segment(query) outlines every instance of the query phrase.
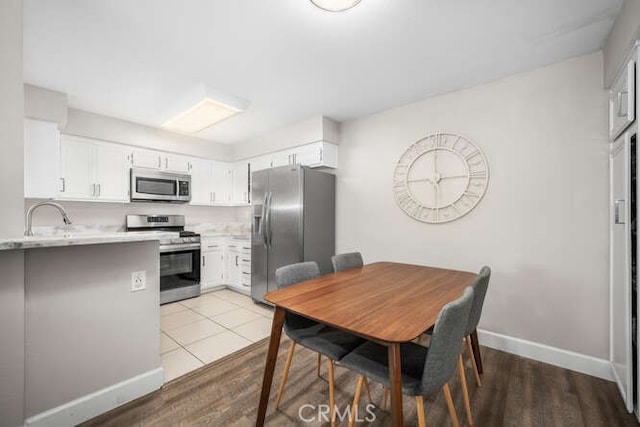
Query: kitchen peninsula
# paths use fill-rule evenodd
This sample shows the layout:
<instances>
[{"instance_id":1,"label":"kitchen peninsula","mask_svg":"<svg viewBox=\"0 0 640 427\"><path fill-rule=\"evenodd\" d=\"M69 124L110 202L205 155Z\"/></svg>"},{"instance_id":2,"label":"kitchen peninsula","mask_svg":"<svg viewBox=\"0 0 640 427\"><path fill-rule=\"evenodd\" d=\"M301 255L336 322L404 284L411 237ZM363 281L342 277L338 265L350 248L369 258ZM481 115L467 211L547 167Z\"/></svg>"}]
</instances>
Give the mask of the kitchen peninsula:
<instances>
[{"instance_id":1,"label":"kitchen peninsula","mask_svg":"<svg viewBox=\"0 0 640 427\"><path fill-rule=\"evenodd\" d=\"M74 425L161 387L163 379L159 350L159 255L158 240L167 236L162 233L104 233L104 234L33 237L0 240L0 275L16 279L15 264L24 258L24 295L9 294L15 304L24 309L24 404L26 425Z\"/></svg>"}]
</instances>

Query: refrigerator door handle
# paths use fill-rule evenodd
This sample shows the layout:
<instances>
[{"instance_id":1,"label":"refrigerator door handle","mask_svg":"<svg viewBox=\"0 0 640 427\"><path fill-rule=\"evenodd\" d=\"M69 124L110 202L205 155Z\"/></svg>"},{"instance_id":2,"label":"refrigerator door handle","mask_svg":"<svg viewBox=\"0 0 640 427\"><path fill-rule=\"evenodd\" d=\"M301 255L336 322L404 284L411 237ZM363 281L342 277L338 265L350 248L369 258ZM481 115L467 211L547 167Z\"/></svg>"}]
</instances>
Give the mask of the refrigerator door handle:
<instances>
[{"instance_id":1,"label":"refrigerator door handle","mask_svg":"<svg viewBox=\"0 0 640 427\"><path fill-rule=\"evenodd\" d=\"M271 211L272 193L269 191L266 202L265 221L265 240L267 245L267 249L271 247L272 232L271 227Z\"/></svg>"},{"instance_id":2,"label":"refrigerator door handle","mask_svg":"<svg viewBox=\"0 0 640 427\"><path fill-rule=\"evenodd\" d=\"M262 242L265 248L267 247L267 243L265 230L266 226L265 227L266 215L266 209L268 197L269 192L266 192L265 195L261 210L261 214L259 223L258 228L258 233L261 237L262 238Z\"/></svg>"}]
</instances>

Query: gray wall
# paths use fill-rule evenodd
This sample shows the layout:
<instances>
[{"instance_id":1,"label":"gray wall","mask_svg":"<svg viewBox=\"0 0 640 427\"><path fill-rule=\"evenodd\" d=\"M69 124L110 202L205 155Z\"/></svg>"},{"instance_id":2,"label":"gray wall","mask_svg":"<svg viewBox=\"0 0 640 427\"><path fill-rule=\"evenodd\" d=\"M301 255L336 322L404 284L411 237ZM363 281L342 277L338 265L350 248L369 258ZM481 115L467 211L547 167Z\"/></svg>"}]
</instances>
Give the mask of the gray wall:
<instances>
[{"instance_id":1,"label":"gray wall","mask_svg":"<svg viewBox=\"0 0 640 427\"><path fill-rule=\"evenodd\" d=\"M633 46L636 40L640 39L640 1L636 0L625 0L620 12L615 21L614 26L604 46L604 81L605 87L609 88L612 84L618 73L626 56Z\"/></svg>"},{"instance_id":2,"label":"gray wall","mask_svg":"<svg viewBox=\"0 0 640 427\"><path fill-rule=\"evenodd\" d=\"M34 249L25 253L26 340L25 411L29 417L136 376L160 367L159 336L159 261L157 241ZM131 272L146 270L147 290L130 292Z\"/></svg>"},{"instance_id":3,"label":"gray wall","mask_svg":"<svg viewBox=\"0 0 640 427\"><path fill-rule=\"evenodd\" d=\"M480 328L500 334L608 360L609 354L608 213L608 189L607 95L602 86L602 53L572 59L530 72L343 123L337 179L337 252L362 251L366 262L388 260L477 271L486 263L493 271ZM397 208L393 194L393 172L400 155L418 139L437 131L464 134L481 147L489 162L491 174L486 196L471 213L453 222L436 225L417 222Z\"/></svg>"},{"instance_id":4,"label":"gray wall","mask_svg":"<svg viewBox=\"0 0 640 427\"><path fill-rule=\"evenodd\" d=\"M22 0L2 0L0 4L0 92L2 99L0 107L0 198L2 205L0 216L0 236L8 237L21 235L23 230L23 129L22 121L24 105L23 100L22 65ZM23 256L22 252L15 252L0 258L0 350L0 427L22 425L23 415L24 365L24 329Z\"/></svg>"}]
</instances>

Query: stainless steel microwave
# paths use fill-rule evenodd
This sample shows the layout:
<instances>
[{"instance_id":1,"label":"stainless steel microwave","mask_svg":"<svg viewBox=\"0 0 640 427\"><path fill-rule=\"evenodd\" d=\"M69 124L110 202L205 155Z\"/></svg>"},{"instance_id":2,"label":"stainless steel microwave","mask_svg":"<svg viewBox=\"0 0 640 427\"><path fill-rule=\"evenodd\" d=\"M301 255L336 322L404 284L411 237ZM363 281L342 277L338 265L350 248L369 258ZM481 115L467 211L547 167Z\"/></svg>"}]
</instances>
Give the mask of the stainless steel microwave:
<instances>
[{"instance_id":1,"label":"stainless steel microwave","mask_svg":"<svg viewBox=\"0 0 640 427\"><path fill-rule=\"evenodd\" d=\"M186 203L191 200L191 176L183 174L140 168L131 168L130 191L130 197L131 201L146 201L165 202Z\"/></svg>"}]
</instances>

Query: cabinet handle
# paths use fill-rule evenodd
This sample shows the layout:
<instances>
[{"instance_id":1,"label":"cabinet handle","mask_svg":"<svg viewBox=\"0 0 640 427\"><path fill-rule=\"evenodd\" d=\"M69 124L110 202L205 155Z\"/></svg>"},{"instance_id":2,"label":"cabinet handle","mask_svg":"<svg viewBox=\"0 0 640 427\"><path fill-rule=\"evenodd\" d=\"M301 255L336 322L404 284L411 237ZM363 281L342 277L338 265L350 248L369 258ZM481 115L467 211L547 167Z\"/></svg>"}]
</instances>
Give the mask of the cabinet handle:
<instances>
[{"instance_id":1,"label":"cabinet handle","mask_svg":"<svg viewBox=\"0 0 640 427\"><path fill-rule=\"evenodd\" d=\"M319 149L320 162L324 161L323 160L323 150L321 146Z\"/></svg>"},{"instance_id":2,"label":"cabinet handle","mask_svg":"<svg viewBox=\"0 0 640 427\"><path fill-rule=\"evenodd\" d=\"M205 256L202 256L202 266L205 267Z\"/></svg>"},{"instance_id":3,"label":"cabinet handle","mask_svg":"<svg viewBox=\"0 0 640 427\"><path fill-rule=\"evenodd\" d=\"M91 184L91 196L94 197L95 197L96 193L96 189L95 184Z\"/></svg>"},{"instance_id":4,"label":"cabinet handle","mask_svg":"<svg viewBox=\"0 0 640 427\"><path fill-rule=\"evenodd\" d=\"M165 169L168 169L168 157L166 157L165 160Z\"/></svg>"},{"instance_id":5,"label":"cabinet handle","mask_svg":"<svg viewBox=\"0 0 640 427\"><path fill-rule=\"evenodd\" d=\"M238 257L236 254L235 259L235 265L236 267L239 266L238 261Z\"/></svg>"},{"instance_id":6,"label":"cabinet handle","mask_svg":"<svg viewBox=\"0 0 640 427\"><path fill-rule=\"evenodd\" d=\"M250 262L250 260L248 259L242 259L242 262Z\"/></svg>"},{"instance_id":7,"label":"cabinet handle","mask_svg":"<svg viewBox=\"0 0 640 427\"><path fill-rule=\"evenodd\" d=\"M215 202L216 198L216 192L214 192L216 191L212 192L212 202Z\"/></svg>"},{"instance_id":8,"label":"cabinet handle","mask_svg":"<svg viewBox=\"0 0 640 427\"><path fill-rule=\"evenodd\" d=\"M99 184L97 184L97 197L100 197L101 193L101 185Z\"/></svg>"},{"instance_id":9,"label":"cabinet handle","mask_svg":"<svg viewBox=\"0 0 640 427\"><path fill-rule=\"evenodd\" d=\"M65 192L66 190L66 182L65 178L59 178L61 180L62 186L62 190L61 188L60 192Z\"/></svg>"},{"instance_id":10,"label":"cabinet handle","mask_svg":"<svg viewBox=\"0 0 640 427\"><path fill-rule=\"evenodd\" d=\"M242 274L249 275L251 274L247 272L242 272Z\"/></svg>"},{"instance_id":11,"label":"cabinet handle","mask_svg":"<svg viewBox=\"0 0 640 427\"><path fill-rule=\"evenodd\" d=\"M161 168L162 166L162 161L161 156L158 156L158 168Z\"/></svg>"},{"instance_id":12,"label":"cabinet handle","mask_svg":"<svg viewBox=\"0 0 640 427\"><path fill-rule=\"evenodd\" d=\"M628 90L618 92L617 97L618 105L618 109L617 113L618 117L623 117L627 116L627 111L623 111L623 106L627 107L626 106L626 102L624 103L622 102L622 98L623 94L628 96Z\"/></svg>"},{"instance_id":13,"label":"cabinet handle","mask_svg":"<svg viewBox=\"0 0 640 427\"><path fill-rule=\"evenodd\" d=\"M626 223L625 222L624 219L621 219L621 213L620 215L621 205L624 210L624 206L625 200L620 199L614 201L614 224L618 225L622 225Z\"/></svg>"},{"instance_id":14,"label":"cabinet handle","mask_svg":"<svg viewBox=\"0 0 640 427\"><path fill-rule=\"evenodd\" d=\"M131 165L134 165L134 154L136 153L131 153L130 157Z\"/></svg>"}]
</instances>

